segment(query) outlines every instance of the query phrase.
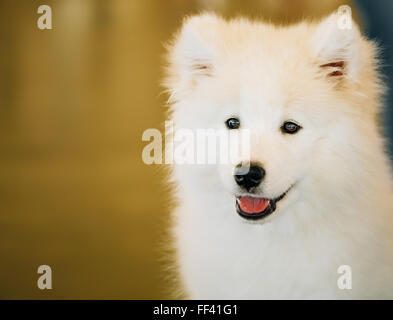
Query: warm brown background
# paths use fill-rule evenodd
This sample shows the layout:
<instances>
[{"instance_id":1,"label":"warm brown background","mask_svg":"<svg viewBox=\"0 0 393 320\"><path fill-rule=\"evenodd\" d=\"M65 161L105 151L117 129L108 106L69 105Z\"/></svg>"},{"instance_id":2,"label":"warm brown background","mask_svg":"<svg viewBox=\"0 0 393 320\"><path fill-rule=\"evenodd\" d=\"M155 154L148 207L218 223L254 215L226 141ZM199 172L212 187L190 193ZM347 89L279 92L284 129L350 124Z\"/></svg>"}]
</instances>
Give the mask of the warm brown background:
<instances>
[{"instance_id":1,"label":"warm brown background","mask_svg":"<svg viewBox=\"0 0 393 320\"><path fill-rule=\"evenodd\" d=\"M292 22L304 17L321 17L347 1L333 0L242 0L236 1L214 0L143 0L47 0L43 1L21 0L0 1L0 272L0 298L97 298L146 299L169 298L165 290L165 274L160 247L169 214L167 193L161 167L144 165L141 160L142 143L141 136L145 128L163 128L165 95L160 95L163 44L179 26L183 16L204 9L212 9L226 16L241 14L267 18L277 22ZM53 272L53 290L43 292L37 288L37 267L42 264L51 265ZM38 30L37 25L37 7L42 4L51 5L53 15L53 30Z\"/></svg>"}]
</instances>

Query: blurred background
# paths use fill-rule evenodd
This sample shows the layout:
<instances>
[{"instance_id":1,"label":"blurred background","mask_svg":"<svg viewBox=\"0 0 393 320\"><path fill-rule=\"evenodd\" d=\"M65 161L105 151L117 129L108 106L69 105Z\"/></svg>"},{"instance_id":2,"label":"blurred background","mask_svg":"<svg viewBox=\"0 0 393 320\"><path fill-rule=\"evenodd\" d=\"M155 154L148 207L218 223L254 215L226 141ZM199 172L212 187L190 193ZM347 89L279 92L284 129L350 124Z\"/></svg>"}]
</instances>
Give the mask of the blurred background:
<instances>
[{"instance_id":1,"label":"blurred background","mask_svg":"<svg viewBox=\"0 0 393 320\"><path fill-rule=\"evenodd\" d=\"M226 17L241 15L268 19L276 23L293 23L305 17L322 17L346 3L352 7L355 18L370 37L377 38L384 47L385 71L388 82L392 86L392 22L393 2L383 0L371 1L309 0L110 0L0 0L0 280L0 298L73 299L168 299L165 265L160 247L166 242L165 231L168 226L170 196L165 185L164 172L160 166L148 166L142 162L141 153L145 143L140 139L144 130L150 128L163 129L166 97L159 85L162 75L164 44L179 27L183 16L205 10L212 10ZM51 265L53 274L53 290L38 290L37 285L37 267L43 264ZM53 30L40 30L37 26L37 8L43 4L51 6ZM391 108L382 116L387 135L393 136ZM387 105L392 101L388 94Z\"/></svg>"}]
</instances>

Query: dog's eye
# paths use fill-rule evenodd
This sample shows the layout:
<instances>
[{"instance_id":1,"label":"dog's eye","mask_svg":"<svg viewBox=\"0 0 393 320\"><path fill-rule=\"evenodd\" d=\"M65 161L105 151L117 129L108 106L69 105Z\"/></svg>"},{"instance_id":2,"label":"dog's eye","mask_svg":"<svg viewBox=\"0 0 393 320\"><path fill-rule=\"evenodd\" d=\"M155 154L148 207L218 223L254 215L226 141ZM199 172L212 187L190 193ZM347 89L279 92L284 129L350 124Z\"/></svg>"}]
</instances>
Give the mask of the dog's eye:
<instances>
[{"instance_id":1,"label":"dog's eye","mask_svg":"<svg viewBox=\"0 0 393 320\"><path fill-rule=\"evenodd\" d=\"M294 122L290 121L285 121L287 122L284 122L281 128L281 131L284 133L290 134L294 134L298 132L302 127L300 126Z\"/></svg>"},{"instance_id":2,"label":"dog's eye","mask_svg":"<svg viewBox=\"0 0 393 320\"><path fill-rule=\"evenodd\" d=\"M240 121L238 119L234 118L230 118L226 121L226 125L228 129L238 129L240 126Z\"/></svg>"}]
</instances>

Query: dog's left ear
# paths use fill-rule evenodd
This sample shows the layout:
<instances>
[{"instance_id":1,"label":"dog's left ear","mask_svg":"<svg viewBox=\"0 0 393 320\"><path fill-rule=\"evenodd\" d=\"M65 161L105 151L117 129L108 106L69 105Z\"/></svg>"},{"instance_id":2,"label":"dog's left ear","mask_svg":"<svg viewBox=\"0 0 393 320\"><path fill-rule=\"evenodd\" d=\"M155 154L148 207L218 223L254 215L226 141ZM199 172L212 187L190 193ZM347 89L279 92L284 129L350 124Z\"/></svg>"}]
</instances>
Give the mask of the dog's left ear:
<instances>
[{"instance_id":1,"label":"dog's left ear","mask_svg":"<svg viewBox=\"0 0 393 320\"><path fill-rule=\"evenodd\" d=\"M218 25L223 23L221 19L213 14L203 14L190 17L185 19L182 28L169 48L169 59L168 76L165 84L170 90L173 97L181 92L185 92L190 89L194 88L196 84L213 75L214 71L215 62L217 55L217 47L220 37L217 33Z\"/></svg>"},{"instance_id":2,"label":"dog's left ear","mask_svg":"<svg viewBox=\"0 0 393 320\"><path fill-rule=\"evenodd\" d=\"M356 81L358 75L361 67L361 35L358 27L352 19L350 15L345 16L337 12L324 19L317 27L312 40L312 45L313 55L320 69L318 70L325 76L333 81L339 81L344 78L348 78Z\"/></svg>"}]
</instances>

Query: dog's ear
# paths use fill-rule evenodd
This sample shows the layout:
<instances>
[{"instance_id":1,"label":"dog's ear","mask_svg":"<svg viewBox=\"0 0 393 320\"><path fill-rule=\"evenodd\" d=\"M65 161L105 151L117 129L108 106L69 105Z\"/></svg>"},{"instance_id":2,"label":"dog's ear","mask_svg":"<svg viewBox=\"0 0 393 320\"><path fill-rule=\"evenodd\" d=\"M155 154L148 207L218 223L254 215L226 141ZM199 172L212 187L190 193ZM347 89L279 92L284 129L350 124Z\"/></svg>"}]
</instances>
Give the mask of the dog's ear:
<instances>
[{"instance_id":1,"label":"dog's ear","mask_svg":"<svg viewBox=\"0 0 393 320\"><path fill-rule=\"evenodd\" d=\"M181 84L184 86L189 86L204 77L212 76L214 69L214 61L216 57L216 51L213 44L217 41L217 27L221 19L212 14L201 14L203 15L193 16L185 19L182 27L169 50L169 70L170 76L176 78L176 85Z\"/></svg>"},{"instance_id":2,"label":"dog's ear","mask_svg":"<svg viewBox=\"0 0 393 320\"><path fill-rule=\"evenodd\" d=\"M352 19L350 14L337 12L331 15L320 22L312 38L312 48L314 57L321 73L325 76L333 81L339 81L346 78L356 81L361 67L361 35L358 27Z\"/></svg>"}]
</instances>

